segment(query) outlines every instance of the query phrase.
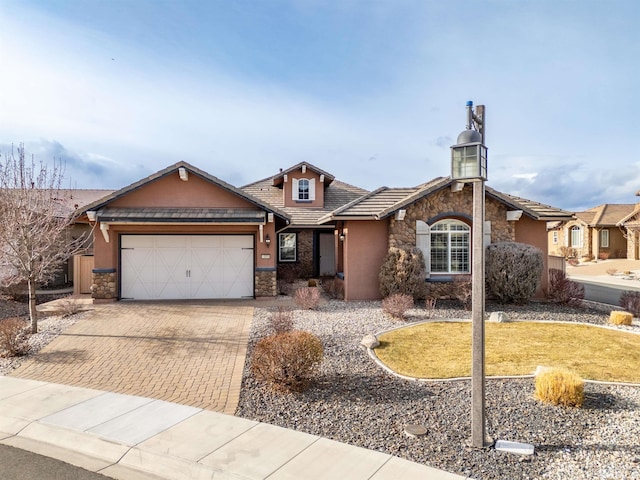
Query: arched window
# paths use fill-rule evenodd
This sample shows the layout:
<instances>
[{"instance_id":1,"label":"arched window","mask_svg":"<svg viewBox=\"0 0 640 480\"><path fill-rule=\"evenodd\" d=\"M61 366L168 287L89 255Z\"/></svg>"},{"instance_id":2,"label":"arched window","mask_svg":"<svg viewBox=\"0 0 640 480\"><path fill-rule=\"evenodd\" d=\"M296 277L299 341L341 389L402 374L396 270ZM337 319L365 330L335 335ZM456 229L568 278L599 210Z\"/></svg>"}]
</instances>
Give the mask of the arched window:
<instances>
[{"instance_id":1,"label":"arched window","mask_svg":"<svg viewBox=\"0 0 640 480\"><path fill-rule=\"evenodd\" d=\"M431 273L470 273L470 227L466 224L458 220L449 219L438 222L430 226L430 269Z\"/></svg>"}]
</instances>

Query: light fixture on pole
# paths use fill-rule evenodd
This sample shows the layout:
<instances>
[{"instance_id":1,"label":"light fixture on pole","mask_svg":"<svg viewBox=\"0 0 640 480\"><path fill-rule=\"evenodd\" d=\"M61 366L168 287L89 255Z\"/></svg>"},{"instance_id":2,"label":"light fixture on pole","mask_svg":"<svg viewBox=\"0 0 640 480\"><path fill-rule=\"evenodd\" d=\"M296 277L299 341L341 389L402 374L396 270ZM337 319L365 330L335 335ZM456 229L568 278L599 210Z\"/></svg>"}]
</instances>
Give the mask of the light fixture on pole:
<instances>
[{"instance_id":1,"label":"light fixture on pole","mask_svg":"<svg viewBox=\"0 0 640 480\"><path fill-rule=\"evenodd\" d=\"M451 173L453 181L473 183L473 217L472 240L472 402L471 447L482 448L492 443L487 439L485 432L485 342L484 314L485 310L484 251L484 221L485 215L484 200L485 194L484 183L487 179L487 149L485 145L485 107L480 105L475 108L470 100L467 105L467 128L458 136L457 144L452 146Z\"/></svg>"}]
</instances>

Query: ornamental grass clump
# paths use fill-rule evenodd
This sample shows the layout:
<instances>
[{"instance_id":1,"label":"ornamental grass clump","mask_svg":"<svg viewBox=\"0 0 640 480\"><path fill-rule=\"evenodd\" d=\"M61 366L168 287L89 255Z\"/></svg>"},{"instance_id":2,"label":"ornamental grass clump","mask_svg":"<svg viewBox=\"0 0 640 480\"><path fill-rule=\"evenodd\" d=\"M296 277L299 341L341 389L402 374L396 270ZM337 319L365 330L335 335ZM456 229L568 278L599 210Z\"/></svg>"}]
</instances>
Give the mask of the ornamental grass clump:
<instances>
[{"instance_id":1,"label":"ornamental grass clump","mask_svg":"<svg viewBox=\"0 0 640 480\"><path fill-rule=\"evenodd\" d=\"M293 313L290 309L280 306L279 306L277 310L270 315L269 321L269 325L270 329L274 334L278 334L286 332L293 330L294 321L293 317Z\"/></svg>"},{"instance_id":2,"label":"ornamental grass clump","mask_svg":"<svg viewBox=\"0 0 640 480\"><path fill-rule=\"evenodd\" d=\"M536 398L544 402L559 406L579 407L583 404L584 398L584 381L576 374L564 369L552 368L537 375L535 381L535 394Z\"/></svg>"},{"instance_id":3,"label":"ornamental grass clump","mask_svg":"<svg viewBox=\"0 0 640 480\"><path fill-rule=\"evenodd\" d=\"M612 311L609 318L609 322L614 325L624 326L628 326L632 325L633 316L631 313L622 311Z\"/></svg>"},{"instance_id":4,"label":"ornamental grass clump","mask_svg":"<svg viewBox=\"0 0 640 480\"><path fill-rule=\"evenodd\" d=\"M303 331L290 331L263 338L257 343L253 353L251 367L254 376L260 381L266 382L276 391L300 392L306 390L313 375L318 369L323 357L323 348L320 339L311 333Z\"/></svg>"},{"instance_id":5,"label":"ornamental grass clump","mask_svg":"<svg viewBox=\"0 0 640 480\"><path fill-rule=\"evenodd\" d=\"M320 289L317 287L303 287L299 288L295 291L294 298L295 303L301 308L307 310L311 309L315 309L318 305L320 300Z\"/></svg>"},{"instance_id":6,"label":"ornamental grass clump","mask_svg":"<svg viewBox=\"0 0 640 480\"><path fill-rule=\"evenodd\" d=\"M411 295L396 293L384 298L382 302L382 308L385 313L396 319L404 319L408 310L414 306L414 300Z\"/></svg>"},{"instance_id":7,"label":"ornamental grass clump","mask_svg":"<svg viewBox=\"0 0 640 480\"><path fill-rule=\"evenodd\" d=\"M526 304L533 296L539 286L543 269L543 253L537 248L526 244L514 242L498 242L488 246L486 250L486 285L488 293L495 298L498 303Z\"/></svg>"}]
</instances>

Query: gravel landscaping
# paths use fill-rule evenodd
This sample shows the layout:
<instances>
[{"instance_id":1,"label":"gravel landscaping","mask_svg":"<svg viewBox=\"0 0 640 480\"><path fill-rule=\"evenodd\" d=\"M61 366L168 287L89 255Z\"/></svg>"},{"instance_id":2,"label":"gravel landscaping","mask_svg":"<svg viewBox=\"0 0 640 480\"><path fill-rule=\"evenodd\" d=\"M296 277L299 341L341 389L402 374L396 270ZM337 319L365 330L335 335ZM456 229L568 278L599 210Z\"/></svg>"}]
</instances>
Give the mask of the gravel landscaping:
<instances>
[{"instance_id":1,"label":"gravel landscaping","mask_svg":"<svg viewBox=\"0 0 640 480\"><path fill-rule=\"evenodd\" d=\"M467 448L466 443L470 437L470 381L419 382L400 379L385 372L372 361L359 343L364 335L399 326L399 322L387 319L381 311L379 302L349 303L330 301L314 311L295 310L295 327L315 333L323 341L325 356L319 375L308 391L300 394L278 394L253 379L249 370L251 350L257 340L268 334L269 308L256 309L237 415L256 420L306 432L393 455L477 479L640 479L640 387L589 383L585 384L585 405L579 409L548 406L534 400L534 379L487 380L486 391L487 433L495 439L532 443L535 447L535 455L527 457L497 451L492 448L481 450ZM608 313L533 302L524 307L487 306L487 312L502 310L513 320L556 320L606 325ZM434 318L470 318L470 312L459 309L455 303L442 302L432 314ZM404 427L409 424L424 425L428 431L424 437L412 438L405 435ZM431 312L419 309L410 310L410 322L427 319ZM637 323L627 329L640 331Z\"/></svg>"}]
</instances>

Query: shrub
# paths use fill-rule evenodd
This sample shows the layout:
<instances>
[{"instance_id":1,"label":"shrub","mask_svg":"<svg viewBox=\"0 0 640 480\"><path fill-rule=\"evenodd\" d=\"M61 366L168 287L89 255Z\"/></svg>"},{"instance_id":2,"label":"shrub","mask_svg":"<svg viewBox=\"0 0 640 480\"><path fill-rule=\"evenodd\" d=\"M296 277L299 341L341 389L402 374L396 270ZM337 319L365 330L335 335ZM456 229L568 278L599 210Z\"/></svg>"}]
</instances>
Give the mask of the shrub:
<instances>
[{"instance_id":1,"label":"shrub","mask_svg":"<svg viewBox=\"0 0 640 480\"><path fill-rule=\"evenodd\" d=\"M269 325L270 329L274 334L278 334L294 330L293 329L294 321L293 317L293 313L290 309L280 306L279 305L276 312L272 312L269 319Z\"/></svg>"},{"instance_id":2,"label":"shrub","mask_svg":"<svg viewBox=\"0 0 640 480\"><path fill-rule=\"evenodd\" d=\"M640 317L640 292L636 291L626 291L621 294L620 301L620 306L625 310L632 313L636 317Z\"/></svg>"},{"instance_id":3,"label":"shrub","mask_svg":"<svg viewBox=\"0 0 640 480\"><path fill-rule=\"evenodd\" d=\"M599 252L598 257L601 260L606 260L609 258L610 254L609 252Z\"/></svg>"},{"instance_id":4,"label":"shrub","mask_svg":"<svg viewBox=\"0 0 640 480\"><path fill-rule=\"evenodd\" d=\"M424 257L420 249L416 248L406 249L391 247L384 259L380 271L379 276L380 292L384 298L397 293L409 295L416 300L424 298L426 289L425 284L426 274L426 270Z\"/></svg>"},{"instance_id":5,"label":"shrub","mask_svg":"<svg viewBox=\"0 0 640 480\"><path fill-rule=\"evenodd\" d=\"M344 290L342 282L335 279L330 279L322 281L322 287L323 291L329 298L336 299L340 299L344 298Z\"/></svg>"},{"instance_id":6,"label":"shrub","mask_svg":"<svg viewBox=\"0 0 640 480\"><path fill-rule=\"evenodd\" d=\"M561 255L565 257L565 259L576 257L577 253L576 249L571 247L562 246L560 249Z\"/></svg>"},{"instance_id":7,"label":"shrub","mask_svg":"<svg viewBox=\"0 0 640 480\"><path fill-rule=\"evenodd\" d=\"M317 281L316 279L309 279L308 282L308 287L316 287L318 286Z\"/></svg>"},{"instance_id":8,"label":"shrub","mask_svg":"<svg viewBox=\"0 0 640 480\"><path fill-rule=\"evenodd\" d=\"M0 357L9 357L26 355L30 348L28 340L29 336L29 326L27 322L18 318L7 318L0 321Z\"/></svg>"},{"instance_id":9,"label":"shrub","mask_svg":"<svg viewBox=\"0 0 640 480\"><path fill-rule=\"evenodd\" d=\"M495 298L501 304L509 303L524 304L530 300L539 286L544 264L542 252L538 248L525 244L513 242L499 242L487 246L486 267L486 280L487 292Z\"/></svg>"},{"instance_id":10,"label":"shrub","mask_svg":"<svg viewBox=\"0 0 640 480\"><path fill-rule=\"evenodd\" d=\"M295 303L302 309L313 309L317 307L319 303L320 297L320 290L316 287L304 287L298 288L295 292L294 299Z\"/></svg>"},{"instance_id":11,"label":"shrub","mask_svg":"<svg viewBox=\"0 0 640 480\"><path fill-rule=\"evenodd\" d=\"M568 259L568 264L571 266L575 266L579 265L579 260L575 258L572 258Z\"/></svg>"},{"instance_id":12,"label":"shrub","mask_svg":"<svg viewBox=\"0 0 640 480\"><path fill-rule=\"evenodd\" d=\"M431 318L434 316L436 308L437 300L436 298L427 298L425 301L425 306L426 314L427 318Z\"/></svg>"},{"instance_id":13,"label":"shrub","mask_svg":"<svg viewBox=\"0 0 640 480\"><path fill-rule=\"evenodd\" d=\"M606 270L606 272L607 274L613 276L617 273L617 269L613 268L610 268Z\"/></svg>"},{"instance_id":14,"label":"shrub","mask_svg":"<svg viewBox=\"0 0 640 480\"><path fill-rule=\"evenodd\" d=\"M405 318L406 311L414 306L414 301L412 296L407 294L395 293L383 299L382 306L383 311L394 318L401 319Z\"/></svg>"},{"instance_id":15,"label":"shrub","mask_svg":"<svg viewBox=\"0 0 640 480\"><path fill-rule=\"evenodd\" d=\"M76 296L70 296L63 299L58 300L58 304L60 311L61 315L65 317L73 315L77 313L81 310L81 305Z\"/></svg>"},{"instance_id":16,"label":"shrub","mask_svg":"<svg viewBox=\"0 0 640 480\"><path fill-rule=\"evenodd\" d=\"M614 325L623 325L628 326L632 324L633 315L630 313L622 311L612 311L610 314L609 322Z\"/></svg>"},{"instance_id":17,"label":"shrub","mask_svg":"<svg viewBox=\"0 0 640 480\"><path fill-rule=\"evenodd\" d=\"M549 269L549 286L548 295L549 299L555 302L578 306L581 305L581 302L584 298L584 286L567 278L565 272L559 269Z\"/></svg>"},{"instance_id":18,"label":"shrub","mask_svg":"<svg viewBox=\"0 0 640 480\"><path fill-rule=\"evenodd\" d=\"M251 368L257 380L268 382L275 390L294 391L302 391L306 389L312 377L322 360L323 354L322 344L319 338L308 332L300 331L291 331L263 338L257 343L253 353Z\"/></svg>"},{"instance_id":19,"label":"shrub","mask_svg":"<svg viewBox=\"0 0 640 480\"><path fill-rule=\"evenodd\" d=\"M461 302L461 303L466 310L470 310L472 306L472 275L455 275L453 282L453 294L456 299Z\"/></svg>"},{"instance_id":20,"label":"shrub","mask_svg":"<svg viewBox=\"0 0 640 480\"><path fill-rule=\"evenodd\" d=\"M535 381L535 396L540 400L555 405L580 407L583 403L584 399L584 381L576 374L567 370L555 368L543 372L537 375Z\"/></svg>"}]
</instances>

